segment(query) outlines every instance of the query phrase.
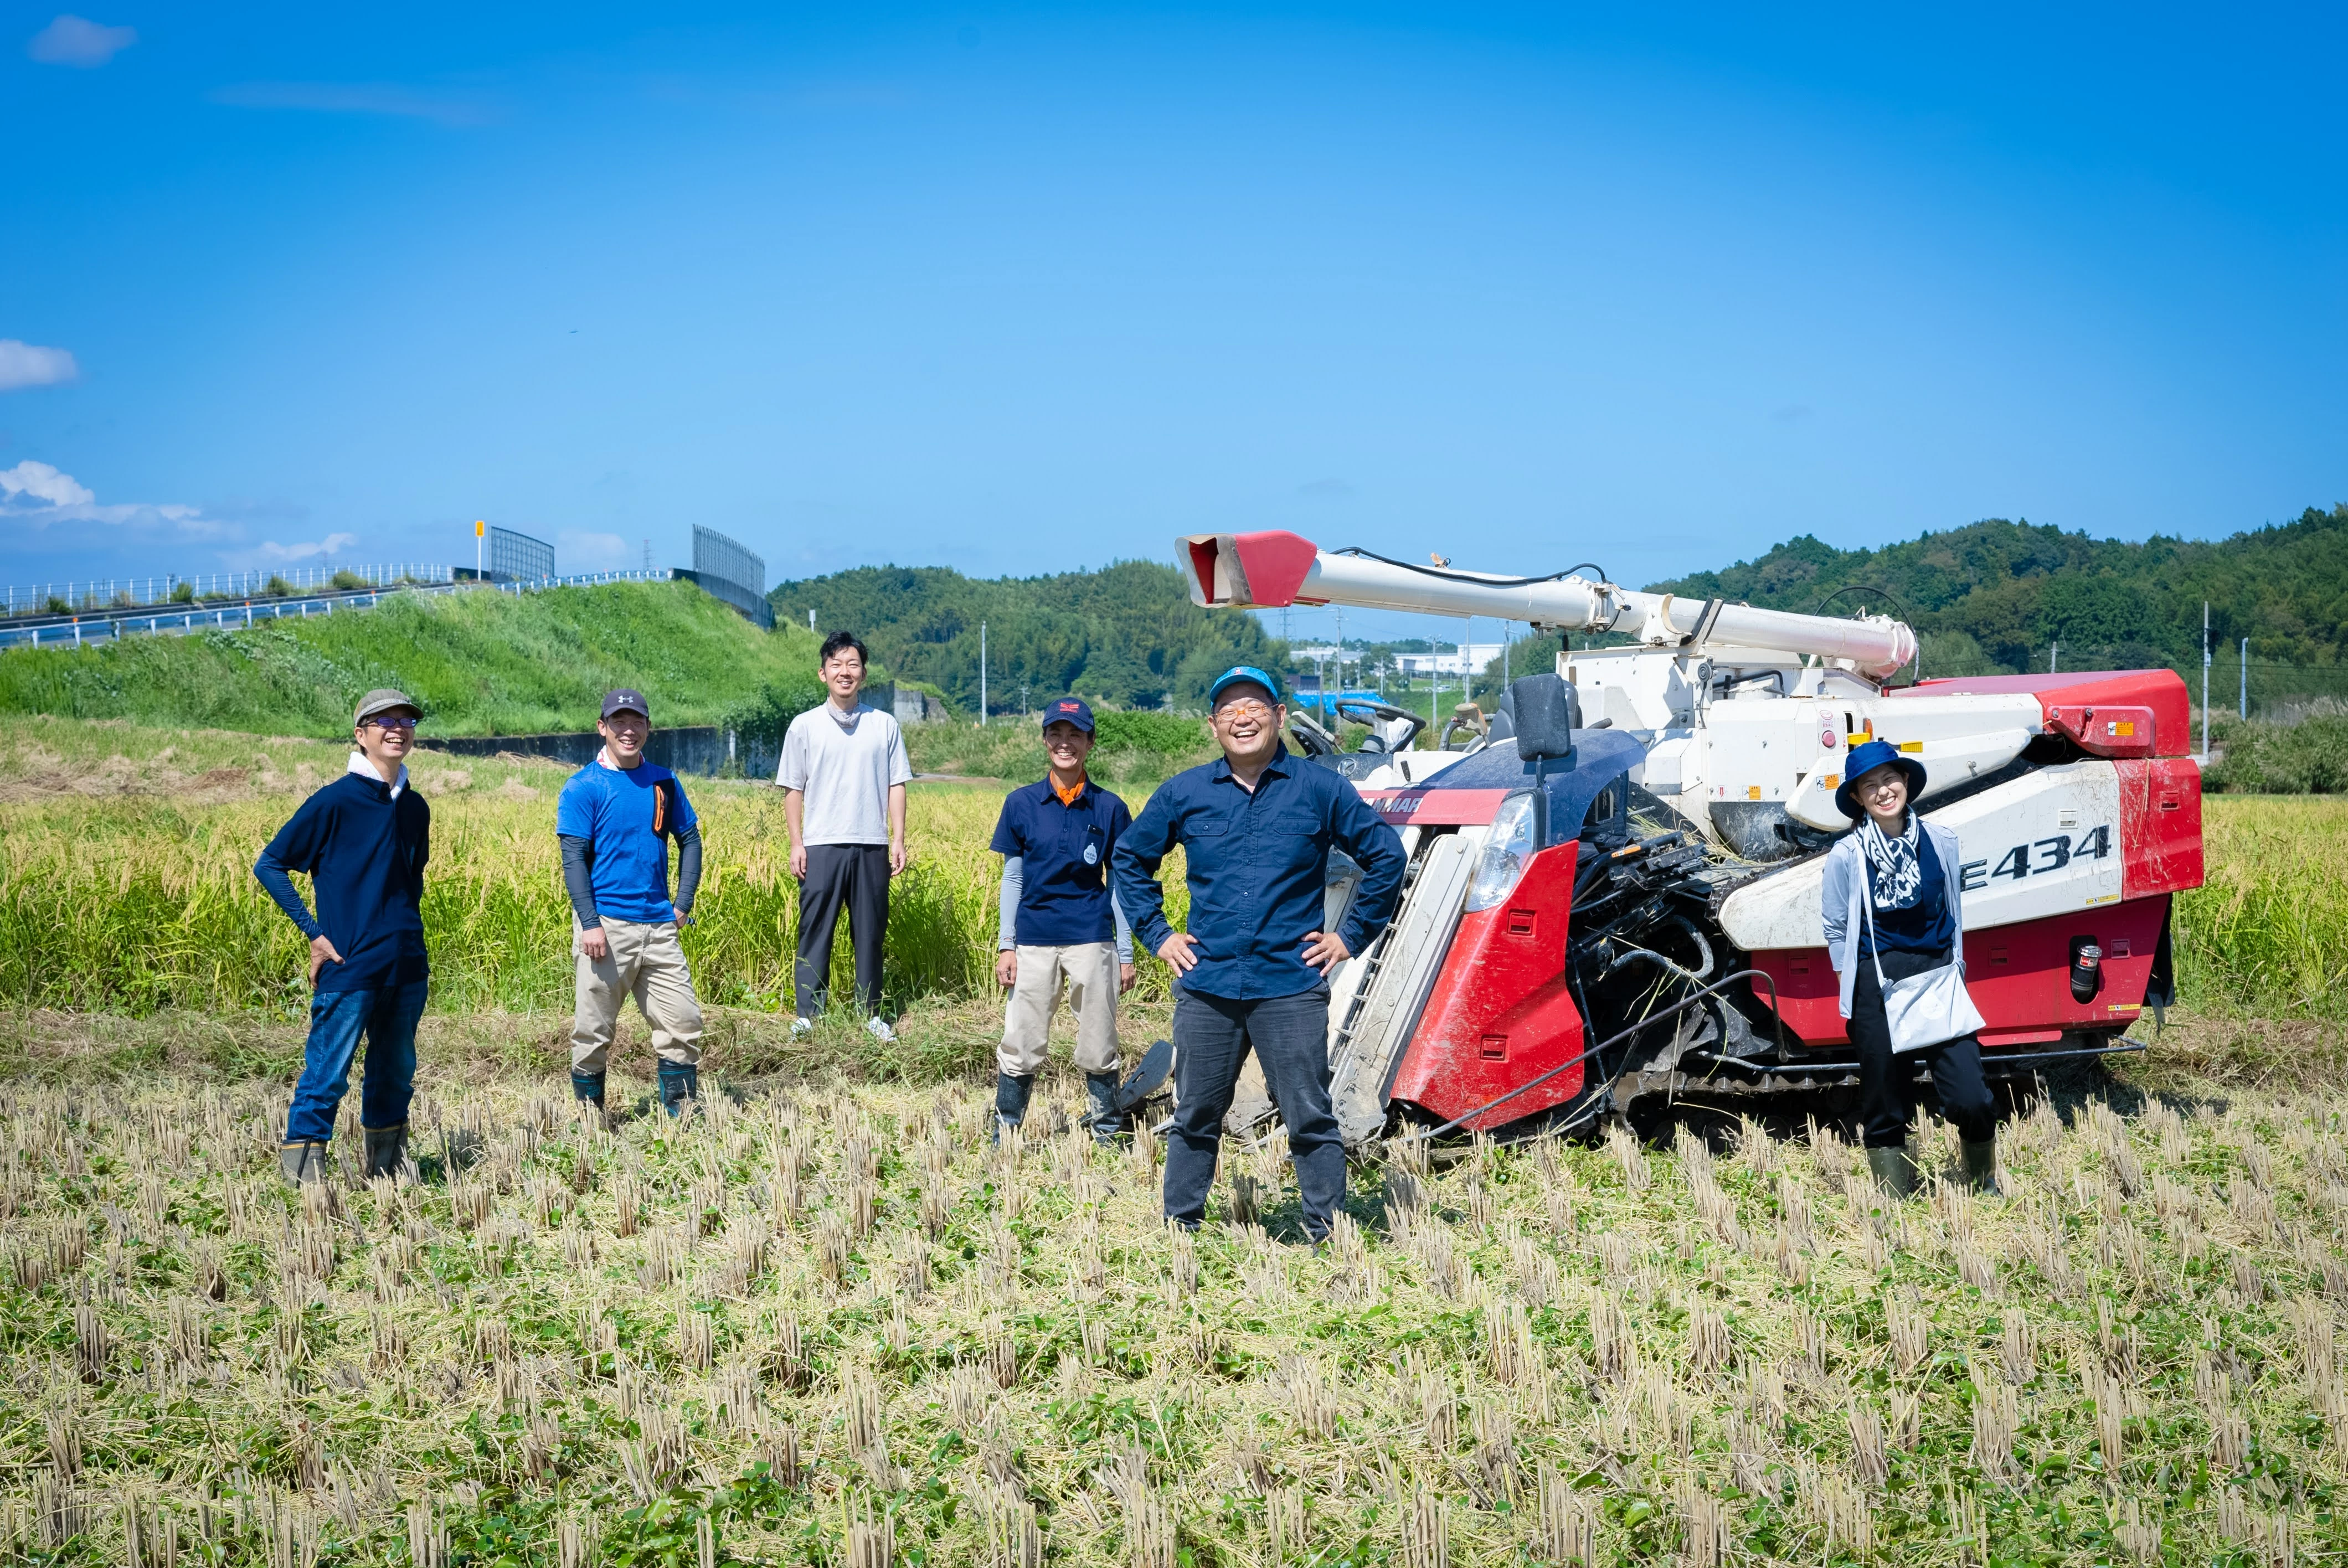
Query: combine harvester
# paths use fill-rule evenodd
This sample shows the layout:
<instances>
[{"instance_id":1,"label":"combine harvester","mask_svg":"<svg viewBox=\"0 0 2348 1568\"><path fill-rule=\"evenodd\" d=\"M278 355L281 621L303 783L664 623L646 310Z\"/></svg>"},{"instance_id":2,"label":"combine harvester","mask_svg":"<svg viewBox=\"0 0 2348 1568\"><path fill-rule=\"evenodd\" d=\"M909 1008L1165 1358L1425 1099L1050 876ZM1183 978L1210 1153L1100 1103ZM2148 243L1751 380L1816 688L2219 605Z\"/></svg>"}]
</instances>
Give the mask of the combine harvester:
<instances>
[{"instance_id":1,"label":"combine harvester","mask_svg":"<svg viewBox=\"0 0 2348 1568\"><path fill-rule=\"evenodd\" d=\"M1330 1049L1337 1111L1349 1145L1402 1130L1529 1132L1628 1117L1640 1100L1766 1096L1834 1088L1857 1081L1820 927L1823 851L1849 825L1833 803L1849 747L1879 737L1920 758L1930 775L1919 808L1961 837L1964 960L1992 1076L2028 1076L2051 1063L2141 1050L2124 1031L2172 999L2171 896L2203 880L2199 772L2188 753L2188 692L2169 670L1890 682L1918 658L1916 634L1891 618L1802 615L1637 591L1570 574L1515 579L1414 565L1264 532L1182 537L1176 548L1196 603L1233 609L1331 604L1525 621L1544 631L1627 634L1635 645L1560 652L1554 671L1514 682L1487 739L1461 752L1409 751L1425 717L1377 702L1351 705L1371 731L1361 750L1341 753L1320 724L1291 723L1300 750L1346 775L1402 835L1410 865L1396 917L1334 980ZM1334 856L1328 897L1333 922L1358 884L1358 868Z\"/></svg>"}]
</instances>

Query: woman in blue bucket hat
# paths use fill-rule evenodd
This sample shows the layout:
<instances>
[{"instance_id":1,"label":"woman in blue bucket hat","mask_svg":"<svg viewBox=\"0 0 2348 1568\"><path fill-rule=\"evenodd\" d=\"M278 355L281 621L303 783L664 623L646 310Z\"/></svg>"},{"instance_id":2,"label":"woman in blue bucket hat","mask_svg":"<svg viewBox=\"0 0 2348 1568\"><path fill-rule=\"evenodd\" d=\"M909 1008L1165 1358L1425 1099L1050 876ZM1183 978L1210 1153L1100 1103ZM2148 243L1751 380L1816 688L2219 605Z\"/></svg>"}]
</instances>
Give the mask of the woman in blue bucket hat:
<instances>
[{"instance_id":1,"label":"woman in blue bucket hat","mask_svg":"<svg viewBox=\"0 0 2348 1568\"><path fill-rule=\"evenodd\" d=\"M1918 1173L1907 1143L1917 1101L1912 1055L1928 1063L1941 1111L1960 1132L1965 1178L1976 1191L1995 1192L1995 1109L1982 1070L1979 1039L1969 1031L1938 1043L1895 1052L1884 988L1950 965L1960 957L1962 928L1957 835L1942 825L1925 823L1910 805L1924 791L1927 773L1921 761L1875 739L1851 749L1835 802L1858 826L1834 844L1826 859L1821 898L1826 945L1839 979L1839 1009L1859 1058L1861 1135L1871 1171L1884 1189L1902 1198L1914 1193Z\"/></svg>"}]
</instances>

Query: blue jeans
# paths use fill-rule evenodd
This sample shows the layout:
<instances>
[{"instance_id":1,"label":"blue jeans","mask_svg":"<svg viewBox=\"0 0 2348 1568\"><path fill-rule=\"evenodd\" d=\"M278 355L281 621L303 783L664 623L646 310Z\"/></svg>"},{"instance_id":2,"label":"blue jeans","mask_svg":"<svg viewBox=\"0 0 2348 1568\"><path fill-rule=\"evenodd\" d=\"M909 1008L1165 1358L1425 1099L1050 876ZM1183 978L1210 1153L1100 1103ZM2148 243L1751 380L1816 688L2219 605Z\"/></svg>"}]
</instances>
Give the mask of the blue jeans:
<instances>
[{"instance_id":1,"label":"blue jeans","mask_svg":"<svg viewBox=\"0 0 2348 1568\"><path fill-rule=\"evenodd\" d=\"M1331 1100L1326 1040L1329 989L1325 983L1296 995L1250 1000L1218 998L1177 985L1174 1026L1178 1104L1166 1151L1164 1209L1167 1219L1193 1228L1200 1222L1216 1171L1223 1122L1232 1100L1241 1066L1252 1049L1286 1129L1302 1201L1303 1231L1314 1242L1323 1238L1344 1195L1346 1158Z\"/></svg>"},{"instance_id":2,"label":"blue jeans","mask_svg":"<svg viewBox=\"0 0 2348 1568\"><path fill-rule=\"evenodd\" d=\"M365 1127L380 1129L401 1125L408 1119L416 1062L415 1034L428 993L428 979L368 989L314 993L304 1068L292 1096L286 1142L329 1142L362 1032L368 1041L362 1091L361 1121Z\"/></svg>"}]
</instances>

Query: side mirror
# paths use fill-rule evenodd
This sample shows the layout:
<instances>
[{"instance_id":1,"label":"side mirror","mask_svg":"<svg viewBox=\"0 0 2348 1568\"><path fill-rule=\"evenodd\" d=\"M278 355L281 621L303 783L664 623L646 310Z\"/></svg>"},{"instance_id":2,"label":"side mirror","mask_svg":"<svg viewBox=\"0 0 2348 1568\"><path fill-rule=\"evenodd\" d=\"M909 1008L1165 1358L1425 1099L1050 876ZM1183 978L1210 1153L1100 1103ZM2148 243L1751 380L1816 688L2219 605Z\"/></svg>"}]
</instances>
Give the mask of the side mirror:
<instances>
[{"instance_id":1,"label":"side mirror","mask_svg":"<svg viewBox=\"0 0 2348 1568\"><path fill-rule=\"evenodd\" d=\"M1573 754L1572 732L1582 726L1578 689L1555 673L1541 673L1517 679L1508 690L1519 757L1529 763L1570 761Z\"/></svg>"}]
</instances>

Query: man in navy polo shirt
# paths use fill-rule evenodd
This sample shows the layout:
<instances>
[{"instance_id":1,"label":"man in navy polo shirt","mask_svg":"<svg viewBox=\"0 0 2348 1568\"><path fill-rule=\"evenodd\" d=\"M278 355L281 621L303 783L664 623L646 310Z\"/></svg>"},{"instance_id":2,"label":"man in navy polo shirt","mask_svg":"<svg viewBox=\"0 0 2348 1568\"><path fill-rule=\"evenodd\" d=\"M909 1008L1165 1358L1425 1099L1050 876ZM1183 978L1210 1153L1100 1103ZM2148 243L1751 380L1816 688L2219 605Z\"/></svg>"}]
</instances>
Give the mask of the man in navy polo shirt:
<instances>
[{"instance_id":1,"label":"man in navy polo shirt","mask_svg":"<svg viewBox=\"0 0 2348 1568\"><path fill-rule=\"evenodd\" d=\"M354 750L344 775L312 793L261 853L253 872L270 896L308 938L313 999L303 1070L294 1092L280 1163L283 1175L295 1184L324 1181L329 1142L362 1031L368 1040L360 1110L366 1177L407 1174L407 1129L416 1063L415 1033L428 991L428 963L419 905L429 840L429 808L409 785L404 758L410 752L420 709L397 690L377 689L361 698L355 713ZM314 917L290 879L292 871L309 875L318 910Z\"/></svg>"},{"instance_id":2,"label":"man in navy polo shirt","mask_svg":"<svg viewBox=\"0 0 2348 1568\"><path fill-rule=\"evenodd\" d=\"M1091 1132L1098 1142L1108 1143L1118 1129L1119 1055L1116 1027L1116 999L1134 984L1131 934L1107 883L1109 857L1132 818L1122 799L1089 782L1085 767L1097 734L1089 705L1072 696L1045 705L1042 730L1050 767L1046 779L1013 792L1004 802L991 847L1004 856L997 981L1010 990L1004 1037L998 1054L997 1128L1020 1124L1046 1054L1049 1025L1064 981L1078 1024L1074 1061L1086 1075Z\"/></svg>"},{"instance_id":3,"label":"man in navy polo shirt","mask_svg":"<svg viewBox=\"0 0 2348 1568\"><path fill-rule=\"evenodd\" d=\"M1244 665L1224 672L1210 687L1211 724L1224 758L1175 775L1155 793L1114 852L1113 875L1117 898L1148 945L1178 971L1174 1028L1179 1103L1167 1152L1164 1205L1168 1220L1194 1230L1201 1221L1240 1067L1253 1050L1287 1130L1309 1239L1323 1239L1344 1194L1344 1153L1331 1101L1326 1042L1330 970L1362 949L1394 913L1406 865L1400 839L1340 774L1292 757L1279 740L1286 717L1273 676ZM1328 854L1334 845L1358 862L1364 876L1339 930L1323 929ZM1155 874L1173 845L1184 846L1190 901L1188 932L1172 930Z\"/></svg>"},{"instance_id":4,"label":"man in navy polo shirt","mask_svg":"<svg viewBox=\"0 0 2348 1568\"><path fill-rule=\"evenodd\" d=\"M632 993L652 1030L661 1103L672 1117L698 1097L697 1063L703 1020L678 934L693 906L700 876L701 845L695 815L675 774L644 758L652 726L643 693L623 688L606 694L598 728L605 742L598 758L568 780L559 798L556 823L566 886L574 912L574 1021L572 1076L575 1097L603 1108L608 1056L623 999ZM669 893L669 845L677 847L677 891L673 902Z\"/></svg>"}]
</instances>

